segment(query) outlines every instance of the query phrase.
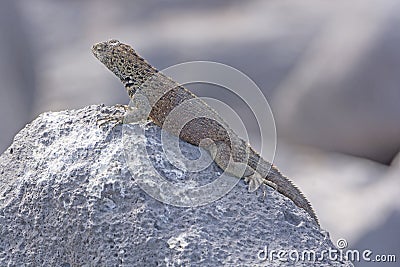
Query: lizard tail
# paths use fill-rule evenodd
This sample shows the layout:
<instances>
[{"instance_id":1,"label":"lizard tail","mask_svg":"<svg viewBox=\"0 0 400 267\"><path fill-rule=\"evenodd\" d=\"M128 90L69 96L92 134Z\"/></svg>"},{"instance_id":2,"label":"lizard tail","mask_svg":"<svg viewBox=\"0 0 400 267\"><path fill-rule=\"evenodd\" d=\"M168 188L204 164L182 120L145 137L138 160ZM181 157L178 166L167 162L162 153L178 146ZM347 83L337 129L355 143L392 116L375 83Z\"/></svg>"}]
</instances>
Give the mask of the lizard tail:
<instances>
[{"instance_id":1,"label":"lizard tail","mask_svg":"<svg viewBox=\"0 0 400 267\"><path fill-rule=\"evenodd\" d=\"M258 153L251 149L249 160L249 166L256 170L267 180L277 185L277 191L292 200L294 204L303 209L316 221L319 227L319 222L314 210L310 203L307 199L301 192L296 185L293 184L286 176L282 175L278 169L272 164L264 160Z\"/></svg>"}]
</instances>

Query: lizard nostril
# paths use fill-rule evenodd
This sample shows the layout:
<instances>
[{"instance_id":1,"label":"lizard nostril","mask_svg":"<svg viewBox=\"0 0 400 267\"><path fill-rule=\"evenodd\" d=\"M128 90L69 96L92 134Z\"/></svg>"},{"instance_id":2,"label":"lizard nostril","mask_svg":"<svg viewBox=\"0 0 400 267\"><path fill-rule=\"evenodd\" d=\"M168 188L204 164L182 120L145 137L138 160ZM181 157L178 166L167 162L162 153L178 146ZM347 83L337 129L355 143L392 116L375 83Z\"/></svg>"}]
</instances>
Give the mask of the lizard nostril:
<instances>
[{"instance_id":1,"label":"lizard nostril","mask_svg":"<svg viewBox=\"0 0 400 267\"><path fill-rule=\"evenodd\" d=\"M96 44L92 46L92 51L96 52L100 52L104 51L104 46L100 43Z\"/></svg>"}]
</instances>

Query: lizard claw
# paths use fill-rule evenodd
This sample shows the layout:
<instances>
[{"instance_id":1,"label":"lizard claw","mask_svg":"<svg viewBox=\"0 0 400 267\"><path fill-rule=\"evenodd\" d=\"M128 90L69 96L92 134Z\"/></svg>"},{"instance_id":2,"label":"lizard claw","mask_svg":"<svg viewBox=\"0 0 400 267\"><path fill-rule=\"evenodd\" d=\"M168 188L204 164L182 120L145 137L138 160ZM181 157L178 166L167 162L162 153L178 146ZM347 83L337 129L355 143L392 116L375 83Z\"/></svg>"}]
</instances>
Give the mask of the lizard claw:
<instances>
[{"instance_id":1,"label":"lizard claw","mask_svg":"<svg viewBox=\"0 0 400 267\"><path fill-rule=\"evenodd\" d=\"M126 105L118 104L114 106L115 108L113 112L109 115L99 119L96 121L100 124L97 126L102 127L111 122L113 122L114 123L112 127L112 129L116 127L118 125L123 124L124 119L126 111L129 110L130 107ZM121 110L122 108L122 112Z\"/></svg>"},{"instance_id":2,"label":"lizard claw","mask_svg":"<svg viewBox=\"0 0 400 267\"><path fill-rule=\"evenodd\" d=\"M97 122L100 124L97 126L102 127L107 124L111 122L114 122L112 128L114 128L118 125L122 124L124 116L113 116L111 115L106 117L98 119Z\"/></svg>"},{"instance_id":3,"label":"lizard claw","mask_svg":"<svg viewBox=\"0 0 400 267\"><path fill-rule=\"evenodd\" d=\"M257 173L253 173L253 174L248 176L244 178L245 182L247 182L249 185L248 190L249 192L253 192L257 190L264 181L266 179L264 179Z\"/></svg>"}]
</instances>

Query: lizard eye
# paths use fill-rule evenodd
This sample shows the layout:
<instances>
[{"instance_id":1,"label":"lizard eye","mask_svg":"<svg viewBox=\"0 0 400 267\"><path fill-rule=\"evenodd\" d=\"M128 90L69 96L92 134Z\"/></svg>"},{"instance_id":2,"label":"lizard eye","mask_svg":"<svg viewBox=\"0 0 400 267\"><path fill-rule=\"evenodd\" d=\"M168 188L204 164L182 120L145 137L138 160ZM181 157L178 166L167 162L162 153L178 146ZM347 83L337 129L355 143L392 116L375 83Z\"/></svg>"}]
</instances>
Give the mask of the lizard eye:
<instances>
[{"instance_id":1,"label":"lizard eye","mask_svg":"<svg viewBox=\"0 0 400 267\"><path fill-rule=\"evenodd\" d=\"M119 41L115 39L112 39L108 41L109 44L114 46L120 44L120 42Z\"/></svg>"}]
</instances>

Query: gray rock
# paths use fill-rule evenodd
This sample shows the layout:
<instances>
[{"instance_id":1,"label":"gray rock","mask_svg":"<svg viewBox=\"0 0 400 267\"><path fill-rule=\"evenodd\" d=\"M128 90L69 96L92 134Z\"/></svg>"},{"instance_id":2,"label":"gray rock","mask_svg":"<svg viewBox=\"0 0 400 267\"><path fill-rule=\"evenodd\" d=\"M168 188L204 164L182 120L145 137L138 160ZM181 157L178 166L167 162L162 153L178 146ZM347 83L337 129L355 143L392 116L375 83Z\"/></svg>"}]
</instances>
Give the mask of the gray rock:
<instances>
[{"instance_id":1,"label":"gray rock","mask_svg":"<svg viewBox=\"0 0 400 267\"><path fill-rule=\"evenodd\" d=\"M138 186L137 181L144 172L138 169L129 171L124 154L121 126L99 128L96 124L97 119L114 111L112 107L90 106L82 109L43 114L17 134L12 145L0 156L0 265L18 266L22 265L69 266L155 266L159 265L174 266L190 266L253 265L283 266L279 260L269 262L260 260L259 256L264 257L263 249L274 250L298 251L311 250L318 252L335 248L326 232L320 229L307 213L296 206L287 198L267 187L267 197L263 198L261 190L256 193L248 193L246 185L242 180L225 196L207 205L186 208L169 205L156 200L147 194ZM160 155L160 129L152 124L145 126L147 142L147 151L156 169L165 174L166 179L181 183L186 179L197 179L196 183L207 183L222 172L215 164L195 174L182 172L181 174ZM182 152L190 158L198 158L199 148L181 142ZM334 261L327 258L319 262L317 266L351 266L350 262ZM307 261L295 266L311 266ZM147 155L134 155L140 160ZM140 140L144 136L132 136ZM285 264L293 267L293 261Z\"/></svg>"}]
</instances>

